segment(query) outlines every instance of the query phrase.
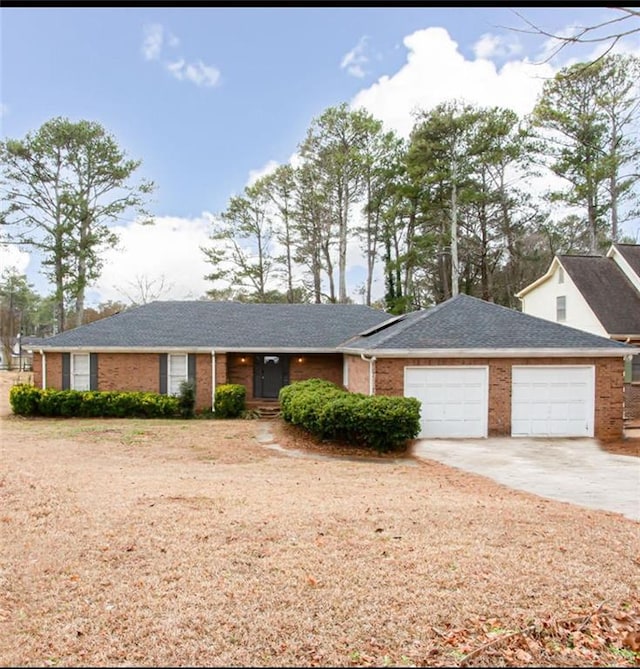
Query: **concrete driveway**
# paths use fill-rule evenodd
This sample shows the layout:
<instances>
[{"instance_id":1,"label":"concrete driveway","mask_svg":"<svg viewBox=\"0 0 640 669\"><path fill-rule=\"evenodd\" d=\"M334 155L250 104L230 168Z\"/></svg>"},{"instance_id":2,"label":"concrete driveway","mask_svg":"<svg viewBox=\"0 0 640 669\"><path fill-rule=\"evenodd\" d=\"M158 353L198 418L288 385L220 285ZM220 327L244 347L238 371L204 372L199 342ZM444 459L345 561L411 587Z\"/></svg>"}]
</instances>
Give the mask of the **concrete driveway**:
<instances>
[{"instance_id":1,"label":"concrete driveway","mask_svg":"<svg viewBox=\"0 0 640 669\"><path fill-rule=\"evenodd\" d=\"M633 520L640 521L640 458L634 456L616 455L603 451L594 439L529 439L504 437L500 438L449 440L417 440L412 453L415 457L433 460L467 471L483 475L509 487L533 493L540 496L586 507L619 513Z\"/></svg>"}]
</instances>

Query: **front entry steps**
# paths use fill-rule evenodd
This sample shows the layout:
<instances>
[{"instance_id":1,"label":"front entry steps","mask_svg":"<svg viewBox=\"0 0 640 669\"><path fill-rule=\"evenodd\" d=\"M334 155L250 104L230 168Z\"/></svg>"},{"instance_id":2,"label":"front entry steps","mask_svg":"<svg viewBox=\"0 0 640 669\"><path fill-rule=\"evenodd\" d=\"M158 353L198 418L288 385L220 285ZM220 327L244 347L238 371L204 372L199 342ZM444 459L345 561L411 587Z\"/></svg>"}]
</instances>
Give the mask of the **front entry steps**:
<instances>
[{"instance_id":1,"label":"front entry steps","mask_svg":"<svg viewBox=\"0 0 640 669\"><path fill-rule=\"evenodd\" d=\"M268 419L277 418L280 414L280 406L278 400L260 399L259 398L247 402L246 405L248 410L257 413L259 417Z\"/></svg>"}]
</instances>

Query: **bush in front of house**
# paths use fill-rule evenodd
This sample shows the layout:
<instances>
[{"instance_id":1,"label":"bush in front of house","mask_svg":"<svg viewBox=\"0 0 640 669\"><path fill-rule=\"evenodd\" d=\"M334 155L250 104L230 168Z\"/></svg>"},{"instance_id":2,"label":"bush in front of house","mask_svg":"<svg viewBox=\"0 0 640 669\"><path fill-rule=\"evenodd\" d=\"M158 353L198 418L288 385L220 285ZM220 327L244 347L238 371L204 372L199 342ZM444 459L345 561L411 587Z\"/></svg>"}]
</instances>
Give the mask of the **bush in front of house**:
<instances>
[{"instance_id":1,"label":"bush in front of house","mask_svg":"<svg viewBox=\"0 0 640 669\"><path fill-rule=\"evenodd\" d=\"M285 421L298 425L320 438L337 440L372 448L379 452L384 452L398 448L417 436L420 430L420 402L416 398L395 396L370 396L346 391L332 383L317 379L295 382L280 391L281 412Z\"/></svg>"},{"instance_id":2,"label":"bush in front of house","mask_svg":"<svg viewBox=\"0 0 640 669\"><path fill-rule=\"evenodd\" d=\"M180 383L180 391L178 396L179 408L181 417L186 418L193 418L195 415L196 393L195 382L191 380L187 380Z\"/></svg>"},{"instance_id":3,"label":"bush in front of house","mask_svg":"<svg viewBox=\"0 0 640 669\"><path fill-rule=\"evenodd\" d=\"M214 412L216 417L221 418L237 418L241 416L245 410L246 394L246 387L240 384L234 384L228 383L216 387L214 399Z\"/></svg>"},{"instance_id":4,"label":"bush in front of house","mask_svg":"<svg viewBox=\"0 0 640 669\"><path fill-rule=\"evenodd\" d=\"M25 416L66 417L169 418L181 415L180 411L179 398L151 392L86 391L42 389L26 384L18 384L11 387L9 399L14 414Z\"/></svg>"},{"instance_id":5,"label":"bush in front of house","mask_svg":"<svg viewBox=\"0 0 640 669\"><path fill-rule=\"evenodd\" d=\"M11 387L9 397L12 410L14 414L26 416L37 415L37 409L40 392L35 386L28 384L17 384Z\"/></svg>"}]
</instances>

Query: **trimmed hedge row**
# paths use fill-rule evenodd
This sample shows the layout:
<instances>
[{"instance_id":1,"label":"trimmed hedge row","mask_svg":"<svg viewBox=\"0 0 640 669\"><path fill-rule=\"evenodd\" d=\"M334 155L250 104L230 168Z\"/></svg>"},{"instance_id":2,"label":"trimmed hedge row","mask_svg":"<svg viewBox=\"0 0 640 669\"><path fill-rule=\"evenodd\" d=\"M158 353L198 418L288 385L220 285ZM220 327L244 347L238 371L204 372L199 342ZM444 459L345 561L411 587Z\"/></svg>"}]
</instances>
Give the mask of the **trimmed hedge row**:
<instances>
[{"instance_id":1,"label":"trimmed hedge row","mask_svg":"<svg viewBox=\"0 0 640 669\"><path fill-rule=\"evenodd\" d=\"M149 392L85 391L67 390L41 389L28 384L17 384L10 389L10 403L14 414L26 416L69 417L119 417L163 418L180 416L184 410L180 403L180 398Z\"/></svg>"},{"instance_id":2,"label":"trimmed hedge row","mask_svg":"<svg viewBox=\"0 0 640 669\"><path fill-rule=\"evenodd\" d=\"M279 396L282 417L286 421L302 427L320 438L340 440L373 448L381 453L397 448L418 435L420 430L420 402L415 398L395 396L370 396L346 391L331 382L320 379L310 379L305 381L295 382L281 389Z\"/></svg>"}]
</instances>

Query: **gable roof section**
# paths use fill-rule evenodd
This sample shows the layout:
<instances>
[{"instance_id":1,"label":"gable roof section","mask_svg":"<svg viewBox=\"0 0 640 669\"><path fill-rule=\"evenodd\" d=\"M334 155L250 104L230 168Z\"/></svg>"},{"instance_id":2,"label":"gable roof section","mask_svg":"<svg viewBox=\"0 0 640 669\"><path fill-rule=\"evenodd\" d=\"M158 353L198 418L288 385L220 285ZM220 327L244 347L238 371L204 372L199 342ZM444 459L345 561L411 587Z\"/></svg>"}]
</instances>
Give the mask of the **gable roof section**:
<instances>
[{"instance_id":1,"label":"gable roof section","mask_svg":"<svg viewBox=\"0 0 640 669\"><path fill-rule=\"evenodd\" d=\"M518 298L522 300L528 293L552 277L559 262L557 256L554 256L545 274L542 275L537 279L525 287L515 294Z\"/></svg>"},{"instance_id":2,"label":"gable roof section","mask_svg":"<svg viewBox=\"0 0 640 669\"><path fill-rule=\"evenodd\" d=\"M42 341L43 350L63 350L69 348L135 350L148 348L157 349L198 349L230 351L332 351L340 343L354 334L388 319L387 313L363 305L343 304L263 304L232 302L201 301L160 301L152 302L59 334Z\"/></svg>"},{"instance_id":3,"label":"gable roof section","mask_svg":"<svg viewBox=\"0 0 640 669\"><path fill-rule=\"evenodd\" d=\"M452 355L528 355L536 351L552 354L569 356L581 352L596 355L623 355L634 352L633 347L576 329L529 315L466 295L460 294L432 308L407 314L405 319L394 322L390 320L387 327L379 329L370 335L359 335L338 348L346 352L358 352L370 355L411 355L416 352L441 357Z\"/></svg>"},{"instance_id":4,"label":"gable roof section","mask_svg":"<svg viewBox=\"0 0 640 669\"><path fill-rule=\"evenodd\" d=\"M640 335L640 294L614 260L608 257L559 255L558 259L597 318L610 336Z\"/></svg>"},{"instance_id":5,"label":"gable roof section","mask_svg":"<svg viewBox=\"0 0 640 669\"><path fill-rule=\"evenodd\" d=\"M613 246L623 257L634 272L640 279L640 245L636 244L630 244L614 243Z\"/></svg>"}]
</instances>

